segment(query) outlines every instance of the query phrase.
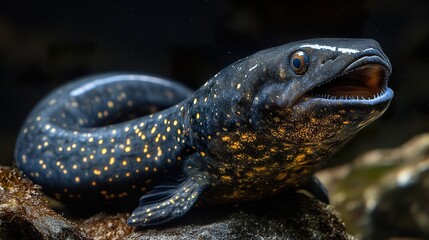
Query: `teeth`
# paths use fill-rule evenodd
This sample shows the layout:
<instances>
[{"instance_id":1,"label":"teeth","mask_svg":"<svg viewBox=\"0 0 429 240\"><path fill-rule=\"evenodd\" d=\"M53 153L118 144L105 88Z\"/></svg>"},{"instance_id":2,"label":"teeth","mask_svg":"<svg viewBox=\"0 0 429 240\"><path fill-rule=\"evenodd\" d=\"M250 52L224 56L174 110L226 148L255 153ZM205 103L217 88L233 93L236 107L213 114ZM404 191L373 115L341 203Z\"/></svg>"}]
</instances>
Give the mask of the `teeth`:
<instances>
[{"instance_id":1,"label":"teeth","mask_svg":"<svg viewBox=\"0 0 429 240\"><path fill-rule=\"evenodd\" d=\"M370 100L378 98L384 94L386 90L384 89L378 93L374 94L373 97L370 97L366 98L363 96L349 96L347 95L335 96L327 94L320 94L320 93L311 95L314 98L320 98L332 100Z\"/></svg>"}]
</instances>

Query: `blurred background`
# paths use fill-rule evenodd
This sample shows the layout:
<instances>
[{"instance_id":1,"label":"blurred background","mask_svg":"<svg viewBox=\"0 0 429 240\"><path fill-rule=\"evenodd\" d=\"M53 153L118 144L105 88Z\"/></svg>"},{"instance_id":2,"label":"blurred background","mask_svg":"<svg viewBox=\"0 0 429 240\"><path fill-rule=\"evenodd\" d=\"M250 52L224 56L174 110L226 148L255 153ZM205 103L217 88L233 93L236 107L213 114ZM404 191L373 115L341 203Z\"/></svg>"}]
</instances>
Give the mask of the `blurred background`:
<instances>
[{"instance_id":1,"label":"blurred background","mask_svg":"<svg viewBox=\"0 0 429 240\"><path fill-rule=\"evenodd\" d=\"M370 149L396 147L417 134L429 131L429 1L419 0L379 1L375 0L353 1L224 1L113 1L108 5L103 1L83 1L51 2L39 0L26 3L9 1L0 7L0 165L12 165L15 137L26 115L39 100L52 89L76 78L91 74L120 71L138 72L161 76L179 81L192 88L197 88L224 67L239 59L262 49L306 38L327 37L373 38L378 41L392 62L393 68L390 85L396 94L390 107L382 117L364 130L341 151L328 165L332 166L353 160L357 155Z\"/></svg>"},{"instance_id":2,"label":"blurred background","mask_svg":"<svg viewBox=\"0 0 429 240\"><path fill-rule=\"evenodd\" d=\"M109 5L101 1L82 2L76 1L65 3L43 1L34 1L26 4L10 1L0 7L0 164L11 164L16 134L26 115L37 102L53 88L79 77L91 74L118 71L140 72L166 77L182 82L192 88L197 88L220 70L234 61L262 49L306 38L323 37L351 37L376 39L390 58L394 69L390 84L395 92L394 101L383 117L366 129L342 152L340 161L346 161L365 149L396 146L417 133L429 130L429 2L423 0L385 1L363 1L343 2L307 1L303 4L281 1L117 1Z\"/></svg>"}]
</instances>

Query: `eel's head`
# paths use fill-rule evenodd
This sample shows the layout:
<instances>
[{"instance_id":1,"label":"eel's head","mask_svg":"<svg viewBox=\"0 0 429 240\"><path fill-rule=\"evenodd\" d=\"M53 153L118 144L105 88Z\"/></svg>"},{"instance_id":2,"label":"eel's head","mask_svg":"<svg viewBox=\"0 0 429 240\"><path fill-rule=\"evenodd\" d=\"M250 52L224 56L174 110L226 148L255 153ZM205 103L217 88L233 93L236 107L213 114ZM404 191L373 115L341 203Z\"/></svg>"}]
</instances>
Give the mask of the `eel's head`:
<instances>
[{"instance_id":1,"label":"eel's head","mask_svg":"<svg viewBox=\"0 0 429 240\"><path fill-rule=\"evenodd\" d=\"M328 141L343 141L348 139L358 131L379 117L387 108L393 96L393 92L387 85L391 70L390 62L376 41L368 39L313 39L285 45L257 53L256 57L269 58L263 56L269 54L270 58L266 63L265 78L270 80L261 83L252 103L252 119L254 126L259 128L263 131L271 131L273 135L292 143L314 143Z\"/></svg>"}]
</instances>

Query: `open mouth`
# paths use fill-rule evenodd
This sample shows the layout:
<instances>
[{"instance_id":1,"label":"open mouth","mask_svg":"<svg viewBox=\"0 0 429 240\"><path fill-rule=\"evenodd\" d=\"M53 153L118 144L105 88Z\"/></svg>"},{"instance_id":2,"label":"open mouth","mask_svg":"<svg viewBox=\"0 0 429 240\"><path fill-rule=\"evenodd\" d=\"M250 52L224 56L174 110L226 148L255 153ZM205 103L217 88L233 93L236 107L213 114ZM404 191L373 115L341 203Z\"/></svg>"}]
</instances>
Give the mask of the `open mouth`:
<instances>
[{"instance_id":1,"label":"open mouth","mask_svg":"<svg viewBox=\"0 0 429 240\"><path fill-rule=\"evenodd\" d=\"M304 98L322 98L332 100L368 100L375 99L383 95L387 88L387 80L390 74L390 72L386 66L381 62L368 61L368 59L361 59L352 64L341 74L334 78L324 82L316 86L304 94Z\"/></svg>"}]
</instances>

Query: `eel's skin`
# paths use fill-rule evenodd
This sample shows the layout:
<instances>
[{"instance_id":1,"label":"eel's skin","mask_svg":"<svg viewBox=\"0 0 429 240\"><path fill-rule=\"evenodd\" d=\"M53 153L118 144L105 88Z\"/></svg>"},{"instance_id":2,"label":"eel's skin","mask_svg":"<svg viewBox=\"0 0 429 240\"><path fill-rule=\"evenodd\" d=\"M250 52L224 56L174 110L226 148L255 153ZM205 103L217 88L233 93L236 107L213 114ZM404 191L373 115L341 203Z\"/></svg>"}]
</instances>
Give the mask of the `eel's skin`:
<instances>
[{"instance_id":1,"label":"eel's skin","mask_svg":"<svg viewBox=\"0 0 429 240\"><path fill-rule=\"evenodd\" d=\"M152 226L167 222L185 214L198 200L215 203L244 201L258 199L304 185L312 179L312 174L357 132L380 116L387 109L394 92L386 86L392 67L376 41L368 39L310 39L263 50L236 62L222 70L194 93L179 84L151 76L131 74L117 74L99 75L73 82L57 89L41 101L29 115L19 134L16 149L16 164L20 170L49 194L62 201L114 202L120 198L136 204L140 194L140 203L127 222L135 226Z\"/></svg>"}]
</instances>

